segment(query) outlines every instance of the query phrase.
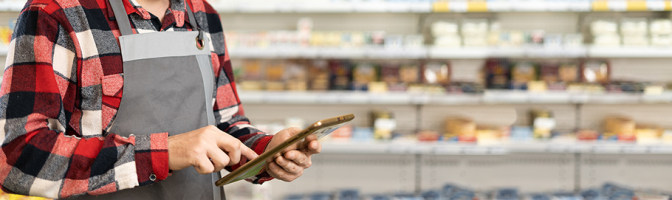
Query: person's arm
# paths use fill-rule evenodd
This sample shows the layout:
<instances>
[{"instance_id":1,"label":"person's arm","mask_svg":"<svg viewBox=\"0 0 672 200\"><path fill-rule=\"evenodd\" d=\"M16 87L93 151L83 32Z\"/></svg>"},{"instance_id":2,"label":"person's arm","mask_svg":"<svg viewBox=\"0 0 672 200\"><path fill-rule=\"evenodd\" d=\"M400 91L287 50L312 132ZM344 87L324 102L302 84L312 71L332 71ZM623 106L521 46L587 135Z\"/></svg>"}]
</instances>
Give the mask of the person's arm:
<instances>
[{"instance_id":1,"label":"person's arm","mask_svg":"<svg viewBox=\"0 0 672 200\"><path fill-rule=\"evenodd\" d=\"M3 139L0 157L0 184L5 192L51 198L62 198L85 194L102 194L149 184L167 178L168 172L167 132L138 136L124 137L110 133L104 133L101 127L102 119L100 97L96 93L101 93L101 79L95 75L96 66L89 66L83 63L97 58L81 58L81 48L77 48L79 42L71 37L75 34L63 26L56 17L46 11L51 5L27 5L26 9L20 14L10 46L0 94L0 135Z\"/></svg>"}]
</instances>

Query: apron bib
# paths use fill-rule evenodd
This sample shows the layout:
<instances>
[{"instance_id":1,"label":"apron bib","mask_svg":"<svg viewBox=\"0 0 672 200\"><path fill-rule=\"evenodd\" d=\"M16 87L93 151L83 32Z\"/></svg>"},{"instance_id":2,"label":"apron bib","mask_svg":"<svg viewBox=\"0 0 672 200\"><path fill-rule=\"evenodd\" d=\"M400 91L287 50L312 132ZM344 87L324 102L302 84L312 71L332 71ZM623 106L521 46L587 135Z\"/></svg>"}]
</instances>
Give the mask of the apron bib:
<instances>
[{"instance_id":1,"label":"apron bib","mask_svg":"<svg viewBox=\"0 0 672 200\"><path fill-rule=\"evenodd\" d=\"M139 34L133 34L122 0L110 0L121 34L119 38L123 62L124 82L122 99L110 132L123 136L168 132L170 136L187 132L209 125L215 125L213 110L214 75L210 55L210 41L203 37L202 30L181 32L158 32ZM109 199L140 200L154 199L169 200L179 200L224 199L223 189L213 184L222 176L218 173L201 175L192 167L174 172L164 180L153 184L96 196L86 195L74 199L88 199L105 200ZM194 30L198 27L193 13L185 0L190 24Z\"/></svg>"}]
</instances>

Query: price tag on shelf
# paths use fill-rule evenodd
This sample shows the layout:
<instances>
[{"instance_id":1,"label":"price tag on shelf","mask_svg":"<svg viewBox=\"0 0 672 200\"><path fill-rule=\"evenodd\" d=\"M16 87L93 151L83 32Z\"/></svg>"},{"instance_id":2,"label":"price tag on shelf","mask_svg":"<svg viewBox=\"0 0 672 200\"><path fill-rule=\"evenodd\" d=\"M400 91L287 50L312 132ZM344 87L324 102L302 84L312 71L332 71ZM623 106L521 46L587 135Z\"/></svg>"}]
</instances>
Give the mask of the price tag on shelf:
<instances>
[{"instance_id":1,"label":"price tag on shelf","mask_svg":"<svg viewBox=\"0 0 672 200\"><path fill-rule=\"evenodd\" d=\"M470 155L480 155L487 154L487 148L485 148L477 146L467 146L461 148L461 154Z\"/></svg>"},{"instance_id":2,"label":"price tag on shelf","mask_svg":"<svg viewBox=\"0 0 672 200\"><path fill-rule=\"evenodd\" d=\"M343 94L339 94L334 92L326 92L322 93L319 93L315 94L317 97L316 103L329 104L336 104L340 102L340 96Z\"/></svg>"},{"instance_id":3,"label":"price tag on shelf","mask_svg":"<svg viewBox=\"0 0 672 200\"><path fill-rule=\"evenodd\" d=\"M605 0L597 0L599 1L594 1L592 4L592 11L609 11L609 2Z\"/></svg>"},{"instance_id":4,"label":"price tag on shelf","mask_svg":"<svg viewBox=\"0 0 672 200\"><path fill-rule=\"evenodd\" d=\"M589 1L574 1L568 3L568 9L571 11L590 11L591 9L591 2Z\"/></svg>"},{"instance_id":5,"label":"price tag on shelf","mask_svg":"<svg viewBox=\"0 0 672 200\"><path fill-rule=\"evenodd\" d=\"M653 0L649 1L646 1L646 5L648 9L648 10L655 11L662 11L666 10L666 1L660 0ZM668 0L667 2L669 2Z\"/></svg>"},{"instance_id":6,"label":"price tag on shelf","mask_svg":"<svg viewBox=\"0 0 672 200\"><path fill-rule=\"evenodd\" d=\"M426 103L430 102L431 97L429 95L425 95L417 94L416 95L412 95L410 99L410 103L413 104L428 104Z\"/></svg>"},{"instance_id":7,"label":"price tag on shelf","mask_svg":"<svg viewBox=\"0 0 672 200\"><path fill-rule=\"evenodd\" d=\"M385 7L385 10L388 12L407 12L411 11L410 4L406 3L387 3Z\"/></svg>"},{"instance_id":8,"label":"price tag on shelf","mask_svg":"<svg viewBox=\"0 0 672 200\"><path fill-rule=\"evenodd\" d=\"M649 146L647 147L647 151L648 153L661 154L672 154L672 146L666 145L652 145L654 146Z\"/></svg>"},{"instance_id":9,"label":"price tag on shelf","mask_svg":"<svg viewBox=\"0 0 672 200\"><path fill-rule=\"evenodd\" d=\"M488 6L487 2L483 1L479 1L481 2L470 2L468 3L467 12L487 12L488 10Z\"/></svg>"},{"instance_id":10,"label":"price tag on shelf","mask_svg":"<svg viewBox=\"0 0 672 200\"><path fill-rule=\"evenodd\" d=\"M611 0L609 1L608 2L608 9L611 11L627 11L629 2L624 0Z\"/></svg>"},{"instance_id":11,"label":"price tag on shelf","mask_svg":"<svg viewBox=\"0 0 672 200\"><path fill-rule=\"evenodd\" d=\"M627 1L627 11L646 11L648 10L647 6L647 2L645 1Z\"/></svg>"},{"instance_id":12,"label":"price tag on shelf","mask_svg":"<svg viewBox=\"0 0 672 200\"><path fill-rule=\"evenodd\" d=\"M546 149L546 152L557 153L567 153L571 152L572 149L571 146L563 145L548 145Z\"/></svg>"},{"instance_id":13,"label":"price tag on shelf","mask_svg":"<svg viewBox=\"0 0 672 200\"><path fill-rule=\"evenodd\" d=\"M419 13L427 13L432 12L432 10L433 4L427 3L421 3L413 2L415 3L410 3L409 10L409 11Z\"/></svg>"},{"instance_id":14,"label":"price tag on shelf","mask_svg":"<svg viewBox=\"0 0 672 200\"><path fill-rule=\"evenodd\" d=\"M449 5L447 1L440 1L432 4L432 12L449 12Z\"/></svg>"},{"instance_id":15,"label":"price tag on shelf","mask_svg":"<svg viewBox=\"0 0 672 200\"><path fill-rule=\"evenodd\" d=\"M550 1L546 2L546 10L551 11L568 11L570 6L570 2L560 1Z\"/></svg>"},{"instance_id":16,"label":"price tag on shelf","mask_svg":"<svg viewBox=\"0 0 672 200\"><path fill-rule=\"evenodd\" d=\"M450 11L455 12L467 12L468 10L468 3L465 1L451 1L450 4L450 8L449 6Z\"/></svg>"},{"instance_id":17,"label":"price tag on shelf","mask_svg":"<svg viewBox=\"0 0 672 200\"><path fill-rule=\"evenodd\" d=\"M592 146L589 150L590 152L595 153L600 153L611 154L620 153L620 148L617 146L598 145L594 146Z\"/></svg>"},{"instance_id":18,"label":"price tag on shelf","mask_svg":"<svg viewBox=\"0 0 672 200\"><path fill-rule=\"evenodd\" d=\"M631 154L640 154L647 153L647 148L646 146L636 145L624 145L623 147L622 145L621 151L622 153Z\"/></svg>"},{"instance_id":19,"label":"price tag on shelf","mask_svg":"<svg viewBox=\"0 0 672 200\"><path fill-rule=\"evenodd\" d=\"M590 100L590 96L586 94L571 94L569 99L571 103L585 103L589 101Z\"/></svg>"}]
</instances>

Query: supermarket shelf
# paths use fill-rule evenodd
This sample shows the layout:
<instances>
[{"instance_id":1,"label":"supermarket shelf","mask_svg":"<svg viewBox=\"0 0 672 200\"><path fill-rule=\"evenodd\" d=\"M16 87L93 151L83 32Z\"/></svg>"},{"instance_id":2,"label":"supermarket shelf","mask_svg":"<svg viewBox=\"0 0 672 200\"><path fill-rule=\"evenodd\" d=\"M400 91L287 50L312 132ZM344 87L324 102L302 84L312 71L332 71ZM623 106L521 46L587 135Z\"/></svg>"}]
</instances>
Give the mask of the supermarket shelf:
<instances>
[{"instance_id":1,"label":"supermarket shelf","mask_svg":"<svg viewBox=\"0 0 672 200\"><path fill-rule=\"evenodd\" d=\"M670 1L664 0L632 1L619 0L575 1L552 1L536 0L530 1L508 0L494 0L492 1L476 1L472 2L468 1L448 1L426 2L387 2L383 1L357 2L313 2L309 1L301 2L272 2L274 1L260 2L222 1L213 5L218 12L223 13L359 13L434 13L451 12L574 12L627 11L667 11L671 10Z\"/></svg>"},{"instance_id":2,"label":"supermarket shelf","mask_svg":"<svg viewBox=\"0 0 672 200\"><path fill-rule=\"evenodd\" d=\"M672 48L668 47L592 47L588 49L588 55L591 57L612 57L635 58L668 58L672 57Z\"/></svg>"},{"instance_id":3,"label":"supermarket shelf","mask_svg":"<svg viewBox=\"0 0 672 200\"><path fill-rule=\"evenodd\" d=\"M304 48L289 47L285 48L234 48L230 49L230 56L236 58L372 58L385 59L389 58L412 59L416 59L427 58L427 49L423 48L413 48L409 49L397 48L320 48L312 48L308 47Z\"/></svg>"},{"instance_id":4,"label":"supermarket shelf","mask_svg":"<svg viewBox=\"0 0 672 200\"><path fill-rule=\"evenodd\" d=\"M672 144L668 144L659 142L649 144L645 144L614 142L514 142L503 142L496 144L483 145L448 142L420 142L416 143L412 142L342 142L326 141L322 143L322 153L343 154L422 154L445 155L504 155L512 153L579 153L602 154L672 154Z\"/></svg>"},{"instance_id":5,"label":"supermarket shelf","mask_svg":"<svg viewBox=\"0 0 672 200\"><path fill-rule=\"evenodd\" d=\"M573 48L555 48L533 47L490 48L486 47L479 48L475 47L471 48L467 47L461 48L439 48L435 47L428 50L428 58L447 59L479 59L493 57L527 57L540 58L563 57L571 58L580 57L585 57L587 52L585 48L581 47Z\"/></svg>"},{"instance_id":6,"label":"supermarket shelf","mask_svg":"<svg viewBox=\"0 0 672 200\"><path fill-rule=\"evenodd\" d=\"M668 92L658 95L633 94L626 93L618 94L596 94L561 92L542 92L536 93L520 91L486 91L483 95L469 94L450 94L446 95L398 92L374 93L355 91L306 92L294 91L240 91L239 94L242 102L248 104L334 104L357 105L375 104L376 105L467 105L490 104L641 104L664 103L672 103L672 92Z\"/></svg>"},{"instance_id":7,"label":"supermarket shelf","mask_svg":"<svg viewBox=\"0 0 672 200\"><path fill-rule=\"evenodd\" d=\"M241 3L237 2L231 2L223 1L212 6L221 13L353 13L357 12L366 13L427 13L431 12L431 4L427 2L308 2L294 3L282 2L278 3L273 1L267 2L245 2Z\"/></svg>"},{"instance_id":8,"label":"supermarket shelf","mask_svg":"<svg viewBox=\"0 0 672 200\"><path fill-rule=\"evenodd\" d=\"M231 56L235 58L346 58L353 59L364 58L385 59L389 58L410 59L421 59L425 58L434 59L482 59L496 57L519 58L572 58L593 57L616 58L668 58L672 57L672 47L652 47L586 47L564 48L524 47L513 47L509 48L499 47L462 47L450 48L440 47L418 48L407 49L401 48L320 48L311 47L299 48L294 47L278 48L234 48L230 49Z\"/></svg>"}]
</instances>

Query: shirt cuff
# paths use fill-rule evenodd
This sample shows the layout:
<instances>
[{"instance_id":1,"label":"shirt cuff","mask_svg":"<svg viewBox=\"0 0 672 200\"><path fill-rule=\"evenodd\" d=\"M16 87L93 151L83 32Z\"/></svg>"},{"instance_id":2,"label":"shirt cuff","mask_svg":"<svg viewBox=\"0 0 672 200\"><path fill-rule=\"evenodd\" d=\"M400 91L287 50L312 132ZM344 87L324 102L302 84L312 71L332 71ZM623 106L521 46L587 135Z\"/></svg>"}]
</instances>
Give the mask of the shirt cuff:
<instances>
[{"instance_id":1,"label":"shirt cuff","mask_svg":"<svg viewBox=\"0 0 672 200\"><path fill-rule=\"evenodd\" d=\"M147 185L166 179L169 173L168 154L168 132L156 133L152 134L135 136L135 160L138 179L139 186Z\"/></svg>"}]
</instances>

